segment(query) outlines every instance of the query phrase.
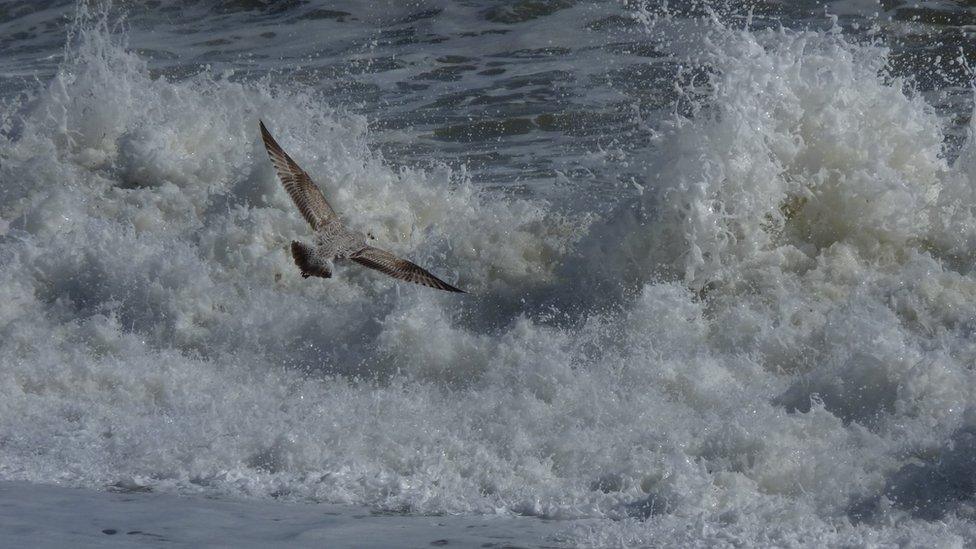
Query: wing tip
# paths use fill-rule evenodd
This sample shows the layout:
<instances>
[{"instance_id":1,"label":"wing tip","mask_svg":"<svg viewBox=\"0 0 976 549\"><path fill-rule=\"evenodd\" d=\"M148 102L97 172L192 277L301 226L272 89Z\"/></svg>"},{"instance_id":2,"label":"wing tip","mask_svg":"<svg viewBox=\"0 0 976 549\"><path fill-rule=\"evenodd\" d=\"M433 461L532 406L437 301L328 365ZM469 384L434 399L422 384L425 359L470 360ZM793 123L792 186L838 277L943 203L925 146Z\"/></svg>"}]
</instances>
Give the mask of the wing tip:
<instances>
[{"instance_id":1,"label":"wing tip","mask_svg":"<svg viewBox=\"0 0 976 549\"><path fill-rule=\"evenodd\" d=\"M468 294L469 292L459 288L446 283L444 283L446 287L440 289L453 293Z\"/></svg>"},{"instance_id":2,"label":"wing tip","mask_svg":"<svg viewBox=\"0 0 976 549\"><path fill-rule=\"evenodd\" d=\"M259 119L259 126L262 136L263 140L266 145L271 144L277 144L270 132L265 125L262 120Z\"/></svg>"},{"instance_id":3,"label":"wing tip","mask_svg":"<svg viewBox=\"0 0 976 549\"><path fill-rule=\"evenodd\" d=\"M425 271L428 278L426 281L420 280L408 280L411 282L433 288L453 293L467 294L468 292L451 284L444 281L430 273Z\"/></svg>"},{"instance_id":4,"label":"wing tip","mask_svg":"<svg viewBox=\"0 0 976 549\"><path fill-rule=\"evenodd\" d=\"M269 155L273 156L275 155L284 156L288 156L264 124L262 120L259 119L259 125L261 132L262 140Z\"/></svg>"},{"instance_id":5,"label":"wing tip","mask_svg":"<svg viewBox=\"0 0 976 549\"><path fill-rule=\"evenodd\" d=\"M453 293L467 294L468 292L448 283L422 268L418 267L423 275L420 279L407 279L407 281L432 288ZM427 280L423 280L425 276Z\"/></svg>"}]
</instances>

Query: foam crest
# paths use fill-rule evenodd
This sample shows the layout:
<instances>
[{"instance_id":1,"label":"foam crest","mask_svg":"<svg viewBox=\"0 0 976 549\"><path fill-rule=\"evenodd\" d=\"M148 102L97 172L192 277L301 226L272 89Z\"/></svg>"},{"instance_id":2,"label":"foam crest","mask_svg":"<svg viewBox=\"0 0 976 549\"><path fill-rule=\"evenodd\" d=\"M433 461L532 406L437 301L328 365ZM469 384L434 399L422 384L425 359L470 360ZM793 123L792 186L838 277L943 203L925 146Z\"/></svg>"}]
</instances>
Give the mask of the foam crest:
<instances>
[{"instance_id":1,"label":"foam crest","mask_svg":"<svg viewBox=\"0 0 976 549\"><path fill-rule=\"evenodd\" d=\"M661 232L663 259L671 259L689 283L697 287L739 276L742 265L772 262L794 270L793 249L813 258L832 245L850 245L867 254L882 254L892 246L916 245L928 236L948 166L942 154L943 141L942 122L919 97L902 92L902 83L885 76L886 50L875 46L850 46L843 38L815 33L771 32L755 34L727 32L719 34L707 60L715 66L713 108L676 130L663 155L681 159L659 177L658 189L668 227Z\"/></svg>"}]
</instances>

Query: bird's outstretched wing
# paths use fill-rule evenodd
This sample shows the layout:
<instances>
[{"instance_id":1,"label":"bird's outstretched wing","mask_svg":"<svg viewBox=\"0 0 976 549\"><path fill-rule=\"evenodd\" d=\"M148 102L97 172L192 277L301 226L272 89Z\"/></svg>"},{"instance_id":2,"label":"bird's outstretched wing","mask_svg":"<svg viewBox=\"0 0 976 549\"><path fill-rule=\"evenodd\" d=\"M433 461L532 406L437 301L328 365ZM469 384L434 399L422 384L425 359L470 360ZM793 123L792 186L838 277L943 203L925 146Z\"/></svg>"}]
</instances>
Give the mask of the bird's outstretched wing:
<instances>
[{"instance_id":1,"label":"bird's outstretched wing","mask_svg":"<svg viewBox=\"0 0 976 549\"><path fill-rule=\"evenodd\" d=\"M272 136L263 123L259 121L263 142L280 180L288 193L306 221L315 229L325 224L329 221L338 217L320 190L306 173L280 146Z\"/></svg>"},{"instance_id":2,"label":"bird's outstretched wing","mask_svg":"<svg viewBox=\"0 0 976 549\"><path fill-rule=\"evenodd\" d=\"M350 259L362 265L376 270L395 278L422 285L451 292L466 293L462 290L451 285L439 279L424 269L409 261L399 258L388 252L368 245L363 249L351 255Z\"/></svg>"}]
</instances>

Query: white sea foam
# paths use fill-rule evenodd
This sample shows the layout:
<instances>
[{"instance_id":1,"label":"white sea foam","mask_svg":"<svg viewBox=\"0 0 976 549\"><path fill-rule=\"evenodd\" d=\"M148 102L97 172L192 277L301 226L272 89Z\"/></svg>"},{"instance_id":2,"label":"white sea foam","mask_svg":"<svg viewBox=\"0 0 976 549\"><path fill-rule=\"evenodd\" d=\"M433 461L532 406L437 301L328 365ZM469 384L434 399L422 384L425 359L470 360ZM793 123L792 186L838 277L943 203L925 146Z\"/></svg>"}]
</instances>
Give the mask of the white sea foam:
<instances>
[{"instance_id":1,"label":"white sea foam","mask_svg":"<svg viewBox=\"0 0 976 549\"><path fill-rule=\"evenodd\" d=\"M369 149L364 118L324 107L314 96L278 88L271 81L239 84L206 73L178 82L157 78L95 17L84 17L59 74L26 106L16 133L0 139L1 217L8 226L0 238L0 473L2 479L356 503L415 513L503 513L577 520L575 542L597 545L711 543L798 545L897 543L953 546L976 535L971 519L974 373L973 184L976 146L971 139L953 164L943 150L943 122L933 109L884 72L887 51L827 33L783 31L752 33L713 27L701 53L714 72L704 110L662 132L657 176L640 196L600 223L555 213L547 203L485 195L448 167L395 170ZM475 294L465 301L348 268L330 281L302 281L284 247L307 231L272 174L254 130L260 116L355 226L371 229L382 244L424 263Z\"/></svg>"}]
</instances>

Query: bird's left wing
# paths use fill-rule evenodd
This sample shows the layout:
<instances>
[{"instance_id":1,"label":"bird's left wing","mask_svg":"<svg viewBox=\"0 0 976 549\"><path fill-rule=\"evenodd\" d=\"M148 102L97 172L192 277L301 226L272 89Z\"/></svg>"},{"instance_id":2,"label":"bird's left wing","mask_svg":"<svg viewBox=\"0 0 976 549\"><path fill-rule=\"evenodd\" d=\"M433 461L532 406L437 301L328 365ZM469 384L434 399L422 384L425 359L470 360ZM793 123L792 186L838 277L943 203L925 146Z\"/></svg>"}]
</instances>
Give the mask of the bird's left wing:
<instances>
[{"instance_id":1,"label":"bird's left wing","mask_svg":"<svg viewBox=\"0 0 976 549\"><path fill-rule=\"evenodd\" d=\"M280 180L304 218L315 229L338 217L335 212L322 193L304 170L285 152L272 136L263 123L259 121L263 142Z\"/></svg>"}]
</instances>

